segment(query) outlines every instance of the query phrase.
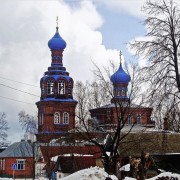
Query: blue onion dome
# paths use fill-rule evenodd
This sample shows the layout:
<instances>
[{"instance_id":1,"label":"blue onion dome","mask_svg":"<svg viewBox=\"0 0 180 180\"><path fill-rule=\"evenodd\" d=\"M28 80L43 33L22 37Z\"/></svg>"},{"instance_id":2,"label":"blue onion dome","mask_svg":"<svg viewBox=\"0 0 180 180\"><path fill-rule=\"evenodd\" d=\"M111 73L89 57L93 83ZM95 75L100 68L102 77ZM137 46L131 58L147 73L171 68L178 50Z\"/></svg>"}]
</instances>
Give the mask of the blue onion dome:
<instances>
[{"instance_id":1,"label":"blue onion dome","mask_svg":"<svg viewBox=\"0 0 180 180\"><path fill-rule=\"evenodd\" d=\"M56 28L56 32L54 36L48 41L48 45L51 50L64 50L66 47L66 43L62 38L59 33L58 28L57 26Z\"/></svg>"},{"instance_id":2,"label":"blue onion dome","mask_svg":"<svg viewBox=\"0 0 180 180\"><path fill-rule=\"evenodd\" d=\"M112 78L110 78L113 84L118 84L123 83L128 84L129 83L131 79L129 75L124 71L121 64L120 63L119 69L110 77Z\"/></svg>"}]
</instances>

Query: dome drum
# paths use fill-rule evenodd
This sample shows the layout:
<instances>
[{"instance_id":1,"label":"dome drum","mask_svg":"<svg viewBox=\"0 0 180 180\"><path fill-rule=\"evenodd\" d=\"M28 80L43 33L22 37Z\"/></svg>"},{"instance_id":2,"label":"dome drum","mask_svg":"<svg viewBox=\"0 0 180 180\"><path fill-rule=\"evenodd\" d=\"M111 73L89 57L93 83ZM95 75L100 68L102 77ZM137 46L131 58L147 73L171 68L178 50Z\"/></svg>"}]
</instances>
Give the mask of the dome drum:
<instances>
[{"instance_id":1,"label":"dome drum","mask_svg":"<svg viewBox=\"0 0 180 180\"><path fill-rule=\"evenodd\" d=\"M66 72L66 68L61 66L60 67L58 66L51 67L53 66L49 67L48 66L48 71L57 70Z\"/></svg>"},{"instance_id":2,"label":"dome drum","mask_svg":"<svg viewBox=\"0 0 180 180\"><path fill-rule=\"evenodd\" d=\"M41 78L40 87L41 85L41 100L45 99L46 98L62 99L66 99L68 98L73 99L72 93L73 89L73 79L70 77L61 77L54 79L56 78L50 77L49 76L45 78Z\"/></svg>"}]
</instances>

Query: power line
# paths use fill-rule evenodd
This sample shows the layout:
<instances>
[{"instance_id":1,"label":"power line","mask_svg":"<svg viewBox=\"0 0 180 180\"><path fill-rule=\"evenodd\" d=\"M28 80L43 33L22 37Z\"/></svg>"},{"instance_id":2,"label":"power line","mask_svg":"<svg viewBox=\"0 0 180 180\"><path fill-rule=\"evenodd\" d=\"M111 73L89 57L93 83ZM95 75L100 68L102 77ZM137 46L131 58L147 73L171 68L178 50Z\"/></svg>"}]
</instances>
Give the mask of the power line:
<instances>
[{"instance_id":1,"label":"power line","mask_svg":"<svg viewBox=\"0 0 180 180\"><path fill-rule=\"evenodd\" d=\"M8 86L4 84L0 83L0 85L14 90L28 94L36 97L41 97L39 96L38 96L34 94L24 91L14 88L10 86Z\"/></svg>"},{"instance_id":2,"label":"power line","mask_svg":"<svg viewBox=\"0 0 180 180\"><path fill-rule=\"evenodd\" d=\"M26 85L34 87L38 88L37 87L39 88L39 86L33 85L26 83L14 80L10 79L0 76L1 79L3 79L14 82Z\"/></svg>"},{"instance_id":3,"label":"power line","mask_svg":"<svg viewBox=\"0 0 180 180\"><path fill-rule=\"evenodd\" d=\"M21 101L14 99L1 96L0 97L1 98L6 99L18 102L32 105L36 105L35 104L27 102Z\"/></svg>"}]
</instances>

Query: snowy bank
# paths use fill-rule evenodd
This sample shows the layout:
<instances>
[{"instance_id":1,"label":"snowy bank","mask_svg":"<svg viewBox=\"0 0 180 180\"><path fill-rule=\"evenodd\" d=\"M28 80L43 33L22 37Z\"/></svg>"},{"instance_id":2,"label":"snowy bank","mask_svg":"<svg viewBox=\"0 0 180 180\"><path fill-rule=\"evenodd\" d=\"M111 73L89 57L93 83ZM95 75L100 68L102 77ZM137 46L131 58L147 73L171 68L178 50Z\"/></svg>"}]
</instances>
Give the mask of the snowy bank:
<instances>
[{"instance_id":1,"label":"snowy bank","mask_svg":"<svg viewBox=\"0 0 180 180\"><path fill-rule=\"evenodd\" d=\"M169 177L169 179L174 178L180 179L180 174L173 173L169 172L165 172L163 173L162 173L152 178L146 179L149 180L157 180L158 178L165 177ZM126 176L124 180L136 180L133 178L127 177Z\"/></svg>"},{"instance_id":2,"label":"snowy bank","mask_svg":"<svg viewBox=\"0 0 180 180\"><path fill-rule=\"evenodd\" d=\"M103 168L96 167L92 167L90 168L81 170L70 175L66 177L62 178L62 180L103 180L107 177L109 177L113 180L118 180L118 178L117 177L112 175L108 175L104 170Z\"/></svg>"}]
</instances>

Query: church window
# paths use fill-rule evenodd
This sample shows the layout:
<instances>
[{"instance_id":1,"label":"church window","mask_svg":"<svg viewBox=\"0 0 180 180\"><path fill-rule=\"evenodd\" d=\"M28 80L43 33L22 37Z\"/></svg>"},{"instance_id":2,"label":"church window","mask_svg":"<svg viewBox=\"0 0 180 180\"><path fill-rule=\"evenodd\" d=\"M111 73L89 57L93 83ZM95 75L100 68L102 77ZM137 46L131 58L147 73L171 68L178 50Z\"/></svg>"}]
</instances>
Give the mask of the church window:
<instances>
[{"instance_id":1,"label":"church window","mask_svg":"<svg viewBox=\"0 0 180 180\"><path fill-rule=\"evenodd\" d=\"M125 92L124 88L121 92L121 95L124 96L126 95Z\"/></svg>"},{"instance_id":2,"label":"church window","mask_svg":"<svg viewBox=\"0 0 180 180\"><path fill-rule=\"evenodd\" d=\"M44 117L43 112L40 112L39 115L39 125L42 125L44 120Z\"/></svg>"},{"instance_id":3,"label":"church window","mask_svg":"<svg viewBox=\"0 0 180 180\"><path fill-rule=\"evenodd\" d=\"M106 111L107 115L107 120L110 121L111 120L110 115L111 117L111 110L109 109Z\"/></svg>"},{"instance_id":4,"label":"church window","mask_svg":"<svg viewBox=\"0 0 180 180\"><path fill-rule=\"evenodd\" d=\"M25 170L25 160L23 159L17 159L17 170Z\"/></svg>"},{"instance_id":5,"label":"church window","mask_svg":"<svg viewBox=\"0 0 180 180\"><path fill-rule=\"evenodd\" d=\"M48 80L47 83L47 94L50 95L54 94L54 81L52 80Z\"/></svg>"},{"instance_id":6,"label":"church window","mask_svg":"<svg viewBox=\"0 0 180 180\"><path fill-rule=\"evenodd\" d=\"M68 88L68 95L71 96L72 94L72 82L70 80Z\"/></svg>"},{"instance_id":7,"label":"church window","mask_svg":"<svg viewBox=\"0 0 180 180\"><path fill-rule=\"evenodd\" d=\"M63 124L69 124L69 114L66 112L64 112L63 115Z\"/></svg>"},{"instance_id":8,"label":"church window","mask_svg":"<svg viewBox=\"0 0 180 180\"><path fill-rule=\"evenodd\" d=\"M45 91L44 87L44 83L43 84L42 82L41 93L43 96Z\"/></svg>"},{"instance_id":9,"label":"church window","mask_svg":"<svg viewBox=\"0 0 180 180\"><path fill-rule=\"evenodd\" d=\"M58 94L63 95L65 94L65 81L64 80L60 80L58 83Z\"/></svg>"},{"instance_id":10,"label":"church window","mask_svg":"<svg viewBox=\"0 0 180 180\"><path fill-rule=\"evenodd\" d=\"M139 124L139 126L142 122L142 116L143 115L139 114L137 116L137 124Z\"/></svg>"},{"instance_id":11,"label":"church window","mask_svg":"<svg viewBox=\"0 0 180 180\"><path fill-rule=\"evenodd\" d=\"M55 112L54 115L54 124L60 124L60 114L57 112Z\"/></svg>"},{"instance_id":12,"label":"church window","mask_svg":"<svg viewBox=\"0 0 180 180\"><path fill-rule=\"evenodd\" d=\"M130 126L133 122L132 121L132 115L130 115L132 114L128 115L128 123Z\"/></svg>"},{"instance_id":13,"label":"church window","mask_svg":"<svg viewBox=\"0 0 180 180\"><path fill-rule=\"evenodd\" d=\"M5 159L1 159L0 162L0 170L5 170Z\"/></svg>"},{"instance_id":14,"label":"church window","mask_svg":"<svg viewBox=\"0 0 180 180\"><path fill-rule=\"evenodd\" d=\"M42 111L41 116L41 126L43 124L44 120L44 115Z\"/></svg>"}]
</instances>

